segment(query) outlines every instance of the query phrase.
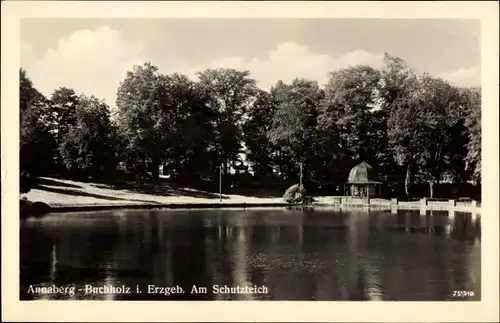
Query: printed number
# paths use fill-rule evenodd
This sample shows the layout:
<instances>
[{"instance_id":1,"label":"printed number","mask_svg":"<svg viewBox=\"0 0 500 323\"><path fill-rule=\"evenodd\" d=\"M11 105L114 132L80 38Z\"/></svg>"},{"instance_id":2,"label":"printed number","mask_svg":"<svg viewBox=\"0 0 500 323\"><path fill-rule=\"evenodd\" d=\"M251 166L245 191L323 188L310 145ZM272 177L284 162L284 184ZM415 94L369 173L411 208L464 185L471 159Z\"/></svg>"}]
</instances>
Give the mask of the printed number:
<instances>
[{"instance_id":1,"label":"printed number","mask_svg":"<svg viewBox=\"0 0 500 323\"><path fill-rule=\"evenodd\" d=\"M474 296L474 292L472 291L453 291L452 296L455 297L470 297Z\"/></svg>"}]
</instances>

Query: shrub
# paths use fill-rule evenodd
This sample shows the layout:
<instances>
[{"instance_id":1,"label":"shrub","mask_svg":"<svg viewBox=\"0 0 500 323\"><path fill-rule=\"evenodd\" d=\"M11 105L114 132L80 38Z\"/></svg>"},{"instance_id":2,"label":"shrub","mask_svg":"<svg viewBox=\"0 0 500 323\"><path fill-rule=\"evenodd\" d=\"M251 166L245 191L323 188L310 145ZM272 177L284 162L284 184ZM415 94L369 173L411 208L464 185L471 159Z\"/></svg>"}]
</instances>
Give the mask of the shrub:
<instances>
[{"instance_id":1,"label":"shrub","mask_svg":"<svg viewBox=\"0 0 500 323\"><path fill-rule=\"evenodd\" d=\"M283 196L283 200L288 203L301 203L305 202L306 198L306 192L303 185L302 186L298 184L293 184L295 185L290 186L285 192Z\"/></svg>"},{"instance_id":2,"label":"shrub","mask_svg":"<svg viewBox=\"0 0 500 323\"><path fill-rule=\"evenodd\" d=\"M27 193L33 188L35 184L33 176L29 173L25 171L22 171L20 174L20 193L22 194Z\"/></svg>"},{"instance_id":3,"label":"shrub","mask_svg":"<svg viewBox=\"0 0 500 323\"><path fill-rule=\"evenodd\" d=\"M50 212L52 208L48 205L42 202L32 202L25 199L20 199L20 218L26 218L31 216L40 217Z\"/></svg>"},{"instance_id":4,"label":"shrub","mask_svg":"<svg viewBox=\"0 0 500 323\"><path fill-rule=\"evenodd\" d=\"M31 213L35 216L41 216L46 214L50 212L51 208L50 206L45 203L41 202L34 202L31 207Z\"/></svg>"}]
</instances>

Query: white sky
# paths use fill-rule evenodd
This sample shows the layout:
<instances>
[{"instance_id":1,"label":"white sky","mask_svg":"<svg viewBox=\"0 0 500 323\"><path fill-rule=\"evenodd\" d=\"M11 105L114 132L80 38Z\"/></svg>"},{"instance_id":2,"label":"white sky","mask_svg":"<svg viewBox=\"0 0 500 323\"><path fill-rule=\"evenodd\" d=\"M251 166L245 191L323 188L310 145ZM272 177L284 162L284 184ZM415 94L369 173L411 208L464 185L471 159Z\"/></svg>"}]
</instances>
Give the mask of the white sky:
<instances>
[{"instance_id":1,"label":"white sky","mask_svg":"<svg viewBox=\"0 0 500 323\"><path fill-rule=\"evenodd\" d=\"M38 19L23 21L21 32L21 64L38 89L47 96L59 86L71 87L78 93L83 93L103 98L109 105L114 106L117 87L134 64L150 61L164 73L180 72L191 77L197 72L206 68L227 67L249 70L261 88L267 89L279 80L289 82L296 77L304 77L317 80L321 84L326 83L328 72L351 65L366 64L376 67L381 67L384 52L405 59L409 65L421 72L427 72L463 86L480 86L480 23L474 20L416 19L161 19Z\"/></svg>"}]
</instances>

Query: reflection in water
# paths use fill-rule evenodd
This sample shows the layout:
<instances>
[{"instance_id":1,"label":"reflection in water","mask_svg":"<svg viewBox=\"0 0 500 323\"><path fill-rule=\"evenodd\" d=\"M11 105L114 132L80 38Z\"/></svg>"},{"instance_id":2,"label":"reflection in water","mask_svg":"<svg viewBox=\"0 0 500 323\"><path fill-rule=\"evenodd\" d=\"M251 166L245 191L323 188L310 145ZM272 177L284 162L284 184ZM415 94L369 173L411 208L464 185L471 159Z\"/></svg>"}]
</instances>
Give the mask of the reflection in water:
<instances>
[{"instance_id":1,"label":"reflection in water","mask_svg":"<svg viewBox=\"0 0 500 323\"><path fill-rule=\"evenodd\" d=\"M456 212L453 216L441 211L399 211L395 213L362 209L346 212L326 210L200 210L103 212L53 215L21 222L21 299L211 300L216 299L250 300L255 299L284 300L438 300L455 299L451 295L454 290L474 291L475 296L466 299L480 299L480 219L466 213ZM244 294L213 293L213 285L233 287L267 287L268 293ZM75 286L77 292L73 295L59 294L43 295L28 293L30 287ZM110 286L131 288L130 293L86 293L77 290L84 289L86 285L93 287ZM178 286L184 293L169 294L163 288L148 294L148 284L157 287ZM191 293L194 285L199 293Z\"/></svg>"}]
</instances>

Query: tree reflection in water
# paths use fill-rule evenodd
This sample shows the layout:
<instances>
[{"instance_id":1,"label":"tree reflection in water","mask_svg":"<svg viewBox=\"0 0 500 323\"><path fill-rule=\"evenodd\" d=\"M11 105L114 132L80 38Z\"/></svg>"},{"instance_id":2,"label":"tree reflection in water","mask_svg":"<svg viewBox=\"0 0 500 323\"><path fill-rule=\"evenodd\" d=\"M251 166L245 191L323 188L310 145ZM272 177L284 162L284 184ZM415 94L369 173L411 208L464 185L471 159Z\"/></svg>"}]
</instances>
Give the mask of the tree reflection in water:
<instances>
[{"instance_id":1,"label":"tree reflection in water","mask_svg":"<svg viewBox=\"0 0 500 323\"><path fill-rule=\"evenodd\" d=\"M340 212L326 209L310 210L199 210L106 212L50 215L45 218L21 222L21 299L41 298L27 293L27 286L75 284L77 286L110 284L131 286L134 293L127 295L75 295L74 299L187 300L231 299L236 300L442 300L449 299L452 290L470 290L475 292L474 300L480 298L480 218L457 212L452 215L439 211L399 211L395 214L383 211L353 210ZM212 294L214 284L228 286L265 285L270 293L261 295L246 295ZM163 286L181 286L186 293L173 295L151 294L146 293L148 285ZM207 287L207 294L190 294L192 286ZM44 298L60 299L69 298L63 295L49 295ZM143 293L135 293L135 286L139 286Z\"/></svg>"}]
</instances>

